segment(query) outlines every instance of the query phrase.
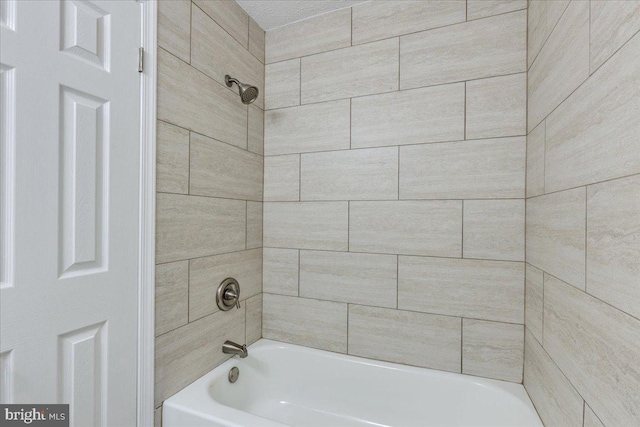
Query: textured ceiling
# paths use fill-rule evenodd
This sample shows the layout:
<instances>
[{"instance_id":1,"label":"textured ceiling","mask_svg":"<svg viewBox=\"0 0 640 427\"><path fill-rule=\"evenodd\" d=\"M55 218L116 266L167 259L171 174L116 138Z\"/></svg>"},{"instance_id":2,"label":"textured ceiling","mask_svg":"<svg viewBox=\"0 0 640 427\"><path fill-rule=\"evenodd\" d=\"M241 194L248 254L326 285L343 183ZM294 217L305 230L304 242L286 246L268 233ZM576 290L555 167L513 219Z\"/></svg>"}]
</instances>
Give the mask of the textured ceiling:
<instances>
[{"instance_id":1,"label":"textured ceiling","mask_svg":"<svg viewBox=\"0 0 640 427\"><path fill-rule=\"evenodd\" d=\"M364 2L363 0L236 0L258 24L266 31L288 24L311 17Z\"/></svg>"}]
</instances>

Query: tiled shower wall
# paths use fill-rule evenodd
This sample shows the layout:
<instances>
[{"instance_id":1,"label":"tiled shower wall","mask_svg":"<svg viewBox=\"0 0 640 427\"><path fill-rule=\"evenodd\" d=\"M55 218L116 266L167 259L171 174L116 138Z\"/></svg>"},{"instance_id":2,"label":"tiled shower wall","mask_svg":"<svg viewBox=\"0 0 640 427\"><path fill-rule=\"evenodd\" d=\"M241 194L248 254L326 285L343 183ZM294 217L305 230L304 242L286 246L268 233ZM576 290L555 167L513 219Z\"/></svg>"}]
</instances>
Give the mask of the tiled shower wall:
<instances>
[{"instance_id":1,"label":"tiled shower wall","mask_svg":"<svg viewBox=\"0 0 640 427\"><path fill-rule=\"evenodd\" d=\"M268 338L370 358L520 382L523 374L525 245L524 238L525 209L527 25L527 1L462 1L370 2L266 32L265 103L264 273L263 336Z\"/></svg>"},{"instance_id":2,"label":"tiled shower wall","mask_svg":"<svg viewBox=\"0 0 640 427\"><path fill-rule=\"evenodd\" d=\"M524 384L546 426L640 426L640 6L640 1L533 1L529 3L528 75L527 201L526 220L526 331Z\"/></svg>"},{"instance_id":3,"label":"tiled shower wall","mask_svg":"<svg viewBox=\"0 0 640 427\"><path fill-rule=\"evenodd\" d=\"M252 106L242 104L235 87L230 90L223 82L227 73L245 82L264 88L264 32L234 1L159 1L158 59L157 181L156 314L155 406L159 408L163 401L228 358L220 349L225 339L250 344L261 337L262 286L263 101L262 95ZM241 285L241 309L219 312L215 300L215 289L222 279L236 277Z\"/></svg>"}]
</instances>

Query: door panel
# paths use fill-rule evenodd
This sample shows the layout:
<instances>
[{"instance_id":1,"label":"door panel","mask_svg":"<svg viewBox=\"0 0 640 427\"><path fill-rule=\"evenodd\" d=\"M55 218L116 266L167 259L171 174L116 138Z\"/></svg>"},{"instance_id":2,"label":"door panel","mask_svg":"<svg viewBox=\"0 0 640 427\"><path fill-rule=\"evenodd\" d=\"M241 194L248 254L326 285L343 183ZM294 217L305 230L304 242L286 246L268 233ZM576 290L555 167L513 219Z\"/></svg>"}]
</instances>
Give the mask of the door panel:
<instances>
[{"instance_id":1,"label":"door panel","mask_svg":"<svg viewBox=\"0 0 640 427\"><path fill-rule=\"evenodd\" d=\"M0 400L4 403L71 403L72 426L96 425L135 426L136 408L139 139L140 76L137 70L137 51L140 44L140 5L133 0L111 1L58 0L43 1L0 1L0 64L2 143L2 239L0 307Z\"/></svg>"}]
</instances>

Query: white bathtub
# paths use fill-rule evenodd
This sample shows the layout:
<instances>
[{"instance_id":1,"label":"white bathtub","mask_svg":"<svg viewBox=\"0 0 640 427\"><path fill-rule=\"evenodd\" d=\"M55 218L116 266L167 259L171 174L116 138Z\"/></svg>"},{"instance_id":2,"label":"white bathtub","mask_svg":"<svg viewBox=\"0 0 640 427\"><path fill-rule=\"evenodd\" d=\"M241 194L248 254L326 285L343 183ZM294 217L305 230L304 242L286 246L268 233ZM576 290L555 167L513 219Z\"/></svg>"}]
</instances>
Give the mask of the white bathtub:
<instances>
[{"instance_id":1,"label":"white bathtub","mask_svg":"<svg viewBox=\"0 0 640 427\"><path fill-rule=\"evenodd\" d=\"M214 426L253 427L310 426L334 427L343 426L485 426L489 427L542 426L534 408L522 385L469 376L370 360L261 339L249 348L249 355L246 359L232 358L164 402L163 409L163 427L210 427ZM233 384L228 381L228 373L233 366L240 369L239 379Z\"/></svg>"}]
</instances>

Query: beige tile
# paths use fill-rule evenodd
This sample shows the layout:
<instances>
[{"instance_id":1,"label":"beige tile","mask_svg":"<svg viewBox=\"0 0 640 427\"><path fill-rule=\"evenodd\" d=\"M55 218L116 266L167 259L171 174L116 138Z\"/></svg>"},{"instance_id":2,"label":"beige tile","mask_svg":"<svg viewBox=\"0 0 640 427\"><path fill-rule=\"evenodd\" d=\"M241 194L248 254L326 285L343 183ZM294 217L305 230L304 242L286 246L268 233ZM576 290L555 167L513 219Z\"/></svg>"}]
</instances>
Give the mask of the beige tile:
<instances>
[{"instance_id":1,"label":"beige tile","mask_svg":"<svg viewBox=\"0 0 640 427\"><path fill-rule=\"evenodd\" d=\"M159 48L158 55L158 119L163 120L208 136L243 148L247 148L247 108L240 102L238 95L223 87L218 83L163 50Z\"/></svg>"},{"instance_id":2,"label":"beige tile","mask_svg":"<svg viewBox=\"0 0 640 427\"><path fill-rule=\"evenodd\" d=\"M300 58L291 59L291 60L265 65L265 109L274 109L293 106L300 105Z\"/></svg>"},{"instance_id":3,"label":"beige tile","mask_svg":"<svg viewBox=\"0 0 640 427\"><path fill-rule=\"evenodd\" d=\"M350 46L351 42L351 10L347 8L328 13L271 30L266 33L266 50L265 55L266 63L270 63Z\"/></svg>"},{"instance_id":4,"label":"beige tile","mask_svg":"<svg viewBox=\"0 0 640 427\"><path fill-rule=\"evenodd\" d=\"M640 321L550 276L545 276L544 309L544 347L584 399L586 399L605 425L614 426L636 425L640 408L640 367L638 363L640 359Z\"/></svg>"},{"instance_id":5,"label":"beige tile","mask_svg":"<svg viewBox=\"0 0 640 427\"><path fill-rule=\"evenodd\" d=\"M603 423L601 422L597 416L589 406L585 404L584 411L584 426L582 427L605 427Z\"/></svg>"},{"instance_id":6,"label":"beige tile","mask_svg":"<svg viewBox=\"0 0 640 427\"><path fill-rule=\"evenodd\" d=\"M263 298L261 293L250 298L245 301L246 309L246 344L249 345L254 343L262 337L262 310Z\"/></svg>"},{"instance_id":7,"label":"beige tile","mask_svg":"<svg viewBox=\"0 0 640 427\"><path fill-rule=\"evenodd\" d=\"M172 330L184 325L188 322L188 261L180 261L171 263L157 265L155 271L156 278L155 291L155 335L158 336Z\"/></svg>"},{"instance_id":8,"label":"beige tile","mask_svg":"<svg viewBox=\"0 0 640 427\"><path fill-rule=\"evenodd\" d=\"M463 319L463 326L462 341L463 345L462 366L462 373L486 377L518 383L522 383L524 348L524 326L520 325L467 319Z\"/></svg>"},{"instance_id":9,"label":"beige tile","mask_svg":"<svg viewBox=\"0 0 640 427\"><path fill-rule=\"evenodd\" d=\"M528 76L528 125L529 131L535 127L581 84L589 77L589 2L581 1L575 1L570 4L538 56L531 66Z\"/></svg>"},{"instance_id":10,"label":"beige tile","mask_svg":"<svg viewBox=\"0 0 640 427\"><path fill-rule=\"evenodd\" d=\"M306 249L331 250L344 251L348 249L348 202L308 202L304 203L288 202L265 202L264 207L264 245L268 247L276 247Z\"/></svg>"},{"instance_id":11,"label":"beige tile","mask_svg":"<svg viewBox=\"0 0 640 427\"><path fill-rule=\"evenodd\" d=\"M190 62L191 0L177 0L165 1L158 1L158 16L157 29L158 45L187 63Z\"/></svg>"},{"instance_id":12,"label":"beige tile","mask_svg":"<svg viewBox=\"0 0 640 427\"><path fill-rule=\"evenodd\" d=\"M229 75L245 83L257 86L259 90L259 95L254 105L264 108L264 65L246 49L246 44L242 45L198 7L192 7L191 53L191 65L225 86L225 75ZM234 86L229 90L237 94L237 87ZM235 102L242 104L239 96Z\"/></svg>"},{"instance_id":13,"label":"beige tile","mask_svg":"<svg viewBox=\"0 0 640 427\"><path fill-rule=\"evenodd\" d=\"M258 201L262 199L263 176L263 157L259 155L195 133L191 133L190 156L190 194Z\"/></svg>"},{"instance_id":14,"label":"beige tile","mask_svg":"<svg viewBox=\"0 0 640 427\"><path fill-rule=\"evenodd\" d=\"M471 81L466 83L466 139L473 139L522 135L526 135L526 115L527 81L526 73Z\"/></svg>"},{"instance_id":15,"label":"beige tile","mask_svg":"<svg viewBox=\"0 0 640 427\"><path fill-rule=\"evenodd\" d=\"M585 83L557 109L547 118L547 127L546 174L545 179L546 191L553 191L633 174L640 172L640 120L640 87L637 83L640 70L640 35L636 36L608 61Z\"/></svg>"},{"instance_id":16,"label":"beige tile","mask_svg":"<svg viewBox=\"0 0 640 427\"><path fill-rule=\"evenodd\" d=\"M299 262L299 251L295 249L263 248L263 291L269 293L296 296L298 296Z\"/></svg>"},{"instance_id":17,"label":"beige tile","mask_svg":"<svg viewBox=\"0 0 640 427\"><path fill-rule=\"evenodd\" d=\"M159 406L161 407L155 409L154 412L154 427L162 427L162 406Z\"/></svg>"},{"instance_id":18,"label":"beige tile","mask_svg":"<svg viewBox=\"0 0 640 427\"><path fill-rule=\"evenodd\" d=\"M395 308L397 303L397 257L393 255L386 255L320 251L300 251L300 296L310 298L374 306Z\"/></svg>"},{"instance_id":19,"label":"beige tile","mask_svg":"<svg viewBox=\"0 0 640 427\"><path fill-rule=\"evenodd\" d=\"M583 400L553 361L532 335L527 331L525 335L524 380L524 385L542 421L548 426L582 427L583 405Z\"/></svg>"},{"instance_id":20,"label":"beige tile","mask_svg":"<svg viewBox=\"0 0 640 427\"><path fill-rule=\"evenodd\" d=\"M264 111L252 104L248 106L248 151L262 155L264 152Z\"/></svg>"},{"instance_id":21,"label":"beige tile","mask_svg":"<svg viewBox=\"0 0 640 427\"><path fill-rule=\"evenodd\" d=\"M400 76L400 88L406 89L522 72L526 71L526 11L519 11L485 19L463 23L401 37ZM436 62L433 58L440 58Z\"/></svg>"},{"instance_id":22,"label":"beige tile","mask_svg":"<svg viewBox=\"0 0 640 427\"><path fill-rule=\"evenodd\" d=\"M358 46L350 47L301 58L301 100L302 104L394 91L398 89L399 71L399 40L395 38Z\"/></svg>"},{"instance_id":23,"label":"beige tile","mask_svg":"<svg viewBox=\"0 0 640 427\"><path fill-rule=\"evenodd\" d=\"M189 261L189 319L192 323L196 319L206 316L219 310L215 297L218 286L224 279L232 277L238 281L241 289L240 300L243 301L250 297L262 292L262 249L254 249L209 257L193 259Z\"/></svg>"},{"instance_id":24,"label":"beige tile","mask_svg":"<svg viewBox=\"0 0 640 427\"><path fill-rule=\"evenodd\" d=\"M400 199L445 199L482 198L519 198L524 197L526 144L525 137L505 138L418 145L400 148Z\"/></svg>"},{"instance_id":25,"label":"beige tile","mask_svg":"<svg viewBox=\"0 0 640 427\"><path fill-rule=\"evenodd\" d=\"M203 318L156 338L155 347L155 407L159 406L163 401L228 359L229 355L222 353L221 348L224 341L231 340L240 343L245 343L245 313L244 308L237 310L232 310L228 312L219 312Z\"/></svg>"},{"instance_id":26,"label":"beige tile","mask_svg":"<svg viewBox=\"0 0 640 427\"><path fill-rule=\"evenodd\" d=\"M264 199L267 201L298 201L300 198L299 190L300 182L300 155L296 154L291 155L269 156L264 158Z\"/></svg>"},{"instance_id":27,"label":"beige tile","mask_svg":"<svg viewBox=\"0 0 640 427\"><path fill-rule=\"evenodd\" d=\"M189 183L189 131L158 120L157 125L156 150L156 190L159 192L178 193L187 194Z\"/></svg>"},{"instance_id":28,"label":"beige tile","mask_svg":"<svg viewBox=\"0 0 640 427\"><path fill-rule=\"evenodd\" d=\"M543 121L527 135L527 148L526 187L526 196L530 197L544 194L545 190L545 129L546 121Z\"/></svg>"},{"instance_id":29,"label":"beige tile","mask_svg":"<svg viewBox=\"0 0 640 427\"><path fill-rule=\"evenodd\" d=\"M556 0L552 1L544 0L529 0L528 15L528 64L529 68L538 54L570 2L570 0Z\"/></svg>"},{"instance_id":30,"label":"beige tile","mask_svg":"<svg viewBox=\"0 0 640 427\"><path fill-rule=\"evenodd\" d=\"M640 319L640 179L640 175L589 186L587 190L587 292Z\"/></svg>"},{"instance_id":31,"label":"beige tile","mask_svg":"<svg viewBox=\"0 0 640 427\"><path fill-rule=\"evenodd\" d=\"M463 237L463 258L469 258L518 261L524 261L525 213L525 200L520 200L464 200L463 217L464 230Z\"/></svg>"},{"instance_id":32,"label":"beige tile","mask_svg":"<svg viewBox=\"0 0 640 427\"><path fill-rule=\"evenodd\" d=\"M456 84L356 98L352 100L352 148L400 145L464 139L464 83Z\"/></svg>"},{"instance_id":33,"label":"beige tile","mask_svg":"<svg viewBox=\"0 0 640 427\"><path fill-rule=\"evenodd\" d=\"M527 262L562 279L581 289L585 289L585 218L586 196L584 187L527 199L526 212L526 252Z\"/></svg>"},{"instance_id":34,"label":"beige tile","mask_svg":"<svg viewBox=\"0 0 640 427\"><path fill-rule=\"evenodd\" d=\"M590 68L592 73L600 66L637 32L640 31L640 1L636 0L615 1L609 0L595 0L590 2Z\"/></svg>"},{"instance_id":35,"label":"beige tile","mask_svg":"<svg viewBox=\"0 0 640 427\"><path fill-rule=\"evenodd\" d=\"M288 154L331 150L348 149L350 144L350 100L345 100L335 101L268 111L265 112L265 155Z\"/></svg>"},{"instance_id":36,"label":"beige tile","mask_svg":"<svg viewBox=\"0 0 640 427\"><path fill-rule=\"evenodd\" d=\"M262 202L247 201L247 228L246 245L247 249L258 248L262 247L263 229L263 206Z\"/></svg>"},{"instance_id":37,"label":"beige tile","mask_svg":"<svg viewBox=\"0 0 640 427\"><path fill-rule=\"evenodd\" d=\"M527 8L527 0L467 0L467 19L471 20L506 13Z\"/></svg>"},{"instance_id":38,"label":"beige tile","mask_svg":"<svg viewBox=\"0 0 640 427\"><path fill-rule=\"evenodd\" d=\"M350 202L349 221L349 251L398 254L456 257L461 257L462 247L462 201L394 201L366 202Z\"/></svg>"},{"instance_id":39,"label":"beige tile","mask_svg":"<svg viewBox=\"0 0 640 427\"><path fill-rule=\"evenodd\" d=\"M381 148L352 150L305 154L301 155L300 190L300 200L373 200L398 199L398 147Z\"/></svg>"},{"instance_id":40,"label":"beige tile","mask_svg":"<svg viewBox=\"0 0 640 427\"><path fill-rule=\"evenodd\" d=\"M398 307L402 309L471 318L522 324L524 320L524 264L515 262L415 257L400 256L399 261L398 294Z\"/></svg>"},{"instance_id":41,"label":"beige tile","mask_svg":"<svg viewBox=\"0 0 640 427\"><path fill-rule=\"evenodd\" d=\"M349 354L399 363L456 372L461 372L461 319L452 317L434 315L355 305L349 305Z\"/></svg>"},{"instance_id":42,"label":"beige tile","mask_svg":"<svg viewBox=\"0 0 640 427\"><path fill-rule=\"evenodd\" d=\"M337 352L346 353L347 349L347 304L286 296L267 294L263 294L263 337L269 339Z\"/></svg>"},{"instance_id":43,"label":"beige tile","mask_svg":"<svg viewBox=\"0 0 640 427\"><path fill-rule=\"evenodd\" d=\"M220 25L228 33L234 38L243 46L247 48L248 44L249 30L249 19L248 15L236 1L230 0L215 1L207 0L193 0L195 4Z\"/></svg>"},{"instance_id":44,"label":"beige tile","mask_svg":"<svg viewBox=\"0 0 640 427\"><path fill-rule=\"evenodd\" d=\"M352 8L353 12L352 21L353 41L354 45L416 32L448 25L465 21L465 1L453 0L455 1L374 1L356 5Z\"/></svg>"},{"instance_id":45,"label":"beige tile","mask_svg":"<svg viewBox=\"0 0 640 427\"><path fill-rule=\"evenodd\" d=\"M251 53L263 63L264 63L265 59L265 31L249 16L249 41L248 48L250 53Z\"/></svg>"},{"instance_id":46,"label":"beige tile","mask_svg":"<svg viewBox=\"0 0 640 427\"><path fill-rule=\"evenodd\" d=\"M525 325L538 342L542 342L543 336L543 285L544 275L543 271L526 263L525 284Z\"/></svg>"},{"instance_id":47,"label":"beige tile","mask_svg":"<svg viewBox=\"0 0 640 427\"><path fill-rule=\"evenodd\" d=\"M242 201L193 196L167 194L159 193L156 198L156 262L161 263L211 255L245 249L246 202Z\"/></svg>"}]
</instances>

